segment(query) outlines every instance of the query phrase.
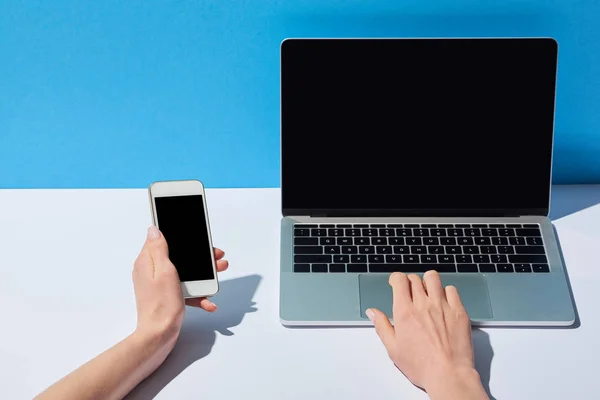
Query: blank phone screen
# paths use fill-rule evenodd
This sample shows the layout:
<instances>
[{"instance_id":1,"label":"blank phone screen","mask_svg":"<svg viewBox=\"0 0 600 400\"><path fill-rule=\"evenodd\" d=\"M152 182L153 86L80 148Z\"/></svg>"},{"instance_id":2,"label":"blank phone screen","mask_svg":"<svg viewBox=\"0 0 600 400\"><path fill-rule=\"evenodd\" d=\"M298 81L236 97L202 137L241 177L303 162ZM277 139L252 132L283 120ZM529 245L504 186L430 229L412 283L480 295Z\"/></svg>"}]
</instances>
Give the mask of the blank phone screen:
<instances>
[{"instance_id":1,"label":"blank phone screen","mask_svg":"<svg viewBox=\"0 0 600 400\"><path fill-rule=\"evenodd\" d=\"M208 280L215 279L212 264L211 251L207 222L207 218L205 214L202 195L187 195L184 196L155 197L155 204L158 226L168 243L170 259L178 271L179 277L181 282Z\"/></svg>"}]
</instances>

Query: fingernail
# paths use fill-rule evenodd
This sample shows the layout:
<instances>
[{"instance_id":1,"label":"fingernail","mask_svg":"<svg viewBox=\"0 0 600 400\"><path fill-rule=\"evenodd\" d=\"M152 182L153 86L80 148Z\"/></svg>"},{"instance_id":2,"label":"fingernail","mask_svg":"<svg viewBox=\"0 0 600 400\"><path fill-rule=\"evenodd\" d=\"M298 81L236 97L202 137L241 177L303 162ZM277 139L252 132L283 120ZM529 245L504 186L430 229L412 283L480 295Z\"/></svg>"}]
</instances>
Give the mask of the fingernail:
<instances>
[{"instance_id":1,"label":"fingernail","mask_svg":"<svg viewBox=\"0 0 600 400\"><path fill-rule=\"evenodd\" d=\"M375 317L375 313L370 309L367 309L366 312L367 317L372 321L374 321Z\"/></svg>"},{"instance_id":2,"label":"fingernail","mask_svg":"<svg viewBox=\"0 0 600 400\"><path fill-rule=\"evenodd\" d=\"M153 225L149 227L148 230L147 236L149 240L154 240L159 238L160 236L160 231Z\"/></svg>"}]
</instances>

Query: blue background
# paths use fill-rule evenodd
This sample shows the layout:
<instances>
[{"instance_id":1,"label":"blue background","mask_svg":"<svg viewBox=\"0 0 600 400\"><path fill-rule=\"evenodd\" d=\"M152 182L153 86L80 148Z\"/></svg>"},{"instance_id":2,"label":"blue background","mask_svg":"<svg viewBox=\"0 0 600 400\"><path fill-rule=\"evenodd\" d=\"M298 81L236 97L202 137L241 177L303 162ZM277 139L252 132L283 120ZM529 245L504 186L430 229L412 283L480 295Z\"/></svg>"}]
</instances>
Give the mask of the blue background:
<instances>
[{"instance_id":1,"label":"blue background","mask_svg":"<svg viewBox=\"0 0 600 400\"><path fill-rule=\"evenodd\" d=\"M0 188L92 187L144 187L154 180L197 177L210 187L277 187L279 183L279 44L285 37L553 36L560 44L554 171L555 183L600 182L600 2L593 0L469 0L339 1L316 0L124 1L26 1L0 0Z\"/></svg>"}]
</instances>

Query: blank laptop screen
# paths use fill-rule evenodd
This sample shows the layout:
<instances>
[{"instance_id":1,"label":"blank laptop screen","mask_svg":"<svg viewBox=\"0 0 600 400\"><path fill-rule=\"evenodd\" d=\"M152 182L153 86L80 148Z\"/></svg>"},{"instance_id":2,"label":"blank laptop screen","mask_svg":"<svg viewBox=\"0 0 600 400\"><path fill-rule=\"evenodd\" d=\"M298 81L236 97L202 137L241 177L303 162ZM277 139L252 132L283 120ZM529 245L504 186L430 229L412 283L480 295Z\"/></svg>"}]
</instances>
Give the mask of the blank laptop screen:
<instances>
[{"instance_id":1,"label":"blank laptop screen","mask_svg":"<svg viewBox=\"0 0 600 400\"><path fill-rule=\"evenodd\" d=\"M285 213L308 213L320 210L337 211L395 210L392 214L401 215L417 210L443 214L467 215L474 210L523 211L546 212L549 204L556 76L557 43L550 39L402 39L324 40L284 40L281 50L282 172L282 205Z\"/></svg>"}]
</instances>

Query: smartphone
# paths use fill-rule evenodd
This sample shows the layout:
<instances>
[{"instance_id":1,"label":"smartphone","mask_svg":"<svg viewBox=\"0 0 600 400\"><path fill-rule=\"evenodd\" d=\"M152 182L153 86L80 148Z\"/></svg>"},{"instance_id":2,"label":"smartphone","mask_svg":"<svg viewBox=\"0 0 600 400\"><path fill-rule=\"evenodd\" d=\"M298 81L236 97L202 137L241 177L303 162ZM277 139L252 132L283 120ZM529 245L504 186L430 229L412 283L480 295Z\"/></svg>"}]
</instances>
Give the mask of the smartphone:
<instances>
[{"instance_id":1,"label":"smartphone","mask_svg":"<svg viewBox=\"0 0 600 400\"><path fill-rule=\"evenodd\" d=\"M149 189L149 194L154 225L159 229L166 239L169 250L169 258L177 270L181 283L181 287L185 298L205 297L215 295L218 291L218 282L207 208L203 183L197 180L154 182Z\"/></svg>"}]
</instances>

